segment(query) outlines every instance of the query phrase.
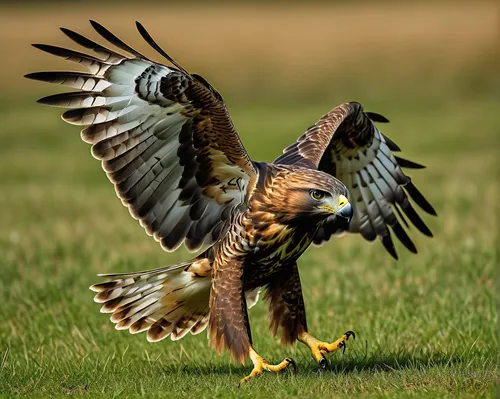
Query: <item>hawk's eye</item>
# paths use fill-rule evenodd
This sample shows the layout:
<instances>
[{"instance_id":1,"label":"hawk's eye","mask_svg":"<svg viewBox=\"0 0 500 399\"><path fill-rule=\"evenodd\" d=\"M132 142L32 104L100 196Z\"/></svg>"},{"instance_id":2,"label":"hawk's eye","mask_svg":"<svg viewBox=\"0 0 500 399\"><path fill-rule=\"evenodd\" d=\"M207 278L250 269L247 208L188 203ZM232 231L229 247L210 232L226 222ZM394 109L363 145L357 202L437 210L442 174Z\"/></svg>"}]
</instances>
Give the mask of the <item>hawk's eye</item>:
<instances>
[{"instance_id":1,"label":"hawk's eye","mask_svg":"<svg viewBox=\"0 0 500 399\"><path fill-rule=\"evenodd\" d=\"M310 195L314 200L319 201L323 200L324 199L326 195L325 192L318 190L311 190L310 193Z\"/></svg>"}]
</instances>

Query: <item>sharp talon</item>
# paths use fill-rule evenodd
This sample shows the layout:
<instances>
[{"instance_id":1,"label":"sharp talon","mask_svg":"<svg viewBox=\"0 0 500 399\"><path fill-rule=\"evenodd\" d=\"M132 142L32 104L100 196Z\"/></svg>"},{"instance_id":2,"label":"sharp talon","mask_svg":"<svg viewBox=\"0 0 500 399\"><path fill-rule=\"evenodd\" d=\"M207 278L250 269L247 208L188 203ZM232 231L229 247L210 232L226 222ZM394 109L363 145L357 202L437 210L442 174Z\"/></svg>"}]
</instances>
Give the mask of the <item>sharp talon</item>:
<instances>
[{"instance_id":1,"label":"sharp talon","mask_svg":"<svg viewBox=\"0 0 500 399\"><path fill-rule=\"evenodd\" d=\"M341 350L344 355L346 348L348 339L352 336L355 340L355 333L349 329L347 332L338 339L331 343L327 342L323 342L319 340L307 333L303 333L299 338L299 341L305 344L310 348L313 357L319 366L319 370L326 368L328 364L325 355L329 353Z\"/></svg>"},{"instance_id":2,"label":"sharp talon","mask_svg":"<svg viewBox=\"0 0 500 399\"><path fill-rule=\"evenodd\" d=\"M239 383L238 387L240 387L248 381L252 379L266 371L275 373L280 372L287 368L291 365L295 372L296 368L296 364L293 358L289 357L286 358L278 364L272 364L257 354L253 348L250 348L250 357L253 363L253 368L250 374L243 378Z\"/></svg>"},{"instance_id":3,"label":"sharp talon","mask_svg":"<svg viewBox=\"0 0 500 399\"><path fill-rule=\"evenodd\" d=\"M293 372L296 373L297 368L296 363L293 358L289 358L291 357L284 359L288 362L289 366L291 365L293 369Z\"/></svg>"},{"instance_id":4,"label":"sharp talon","mask_svg":"<svg viewBox=\"0 0 500 399\"><path fill-rule=\"evenodd\" d=\"M240 388L247 383L247 380L244 378L240 380L238 384L238 388Z\"/></svg>"}]
</instances>

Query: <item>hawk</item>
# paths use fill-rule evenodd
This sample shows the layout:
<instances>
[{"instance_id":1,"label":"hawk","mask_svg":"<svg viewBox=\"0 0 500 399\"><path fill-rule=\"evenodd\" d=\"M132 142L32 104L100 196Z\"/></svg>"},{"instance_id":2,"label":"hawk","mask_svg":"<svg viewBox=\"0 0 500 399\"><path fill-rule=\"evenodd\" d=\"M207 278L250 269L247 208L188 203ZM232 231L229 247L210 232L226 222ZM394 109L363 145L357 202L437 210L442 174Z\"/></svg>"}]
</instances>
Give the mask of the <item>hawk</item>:
<instances>
[{"instance_id":1,"label":"hawk","mask_svg":"<svg viewBox=\"0 0 500 399\"><path fill-rule=\"evenodd\" d=\"M326 366L325 354L342 349L353 332L348 331L332 343L319 340L308 332L297 260L312 243L320 244L344 232L358 233L370 242L378 238L389 253L397 259L393 234L413 253L418 251L403 226L410 227L407 219L426 236L433 235L410 202L409 197L425 212L435 215L435 211L401 168L419 169L424 167L395 155L401 149L378 129L373 122L389 122L383 115L364 111L359 103L351 102L340 105L322 117L271 163L252 161L239 138L222 97L215 88L199 75L187 71L161 49L139 22L137 27L144 40L169 62L167 66L150 60L98 23L90 21L96 32L117 49L110 49L66 28L61 31L77 44L87 49L85 53L45 44L34 44L39 50L87 66L88 72L39 72L26 75L30 79L66 85L78 91L40 98L40 103L69 109L61 116L67 123L84 126L80 137L91 146L92 155L100 161L119 198L149 234L168 252L182 245L199 255L183 263L142 272L101 275L109 280L89 287L96 293L94 300L102 305L101 312L110 313L117 330L128 330L133 334L146 331L148 341L158 341L170 336L172 340L179 340L188 333L197 334L208 328L209 345L220 352L226 347L234 359L244 363L249 356L254 368L243 382L266 370L276 372L295 364L291 357L273 365L259 355L252 343L247 311L257 300L262 288L269 305L272 333L281 332L282 344L305 343L320 366Z\"/></svg>"}]
</instances>

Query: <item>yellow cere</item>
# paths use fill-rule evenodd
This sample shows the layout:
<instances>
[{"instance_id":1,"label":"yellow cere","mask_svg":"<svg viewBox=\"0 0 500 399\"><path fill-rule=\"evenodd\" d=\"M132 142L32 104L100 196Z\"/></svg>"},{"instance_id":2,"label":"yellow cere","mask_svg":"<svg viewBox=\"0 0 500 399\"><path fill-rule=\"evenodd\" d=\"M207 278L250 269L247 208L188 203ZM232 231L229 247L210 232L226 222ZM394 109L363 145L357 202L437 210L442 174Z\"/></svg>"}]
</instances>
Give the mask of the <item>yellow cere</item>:
<instances>
[{"instance_id":1,"label":"yellow cere","mask_svg":"<svg viewBox=\"0 0 500 399\"><path fill-rule=\"evenodd\" d=\"M348 203L348 199L343 195L340 195L338 198L338 209L340 209Z\"/></svg>"}]
</instances>

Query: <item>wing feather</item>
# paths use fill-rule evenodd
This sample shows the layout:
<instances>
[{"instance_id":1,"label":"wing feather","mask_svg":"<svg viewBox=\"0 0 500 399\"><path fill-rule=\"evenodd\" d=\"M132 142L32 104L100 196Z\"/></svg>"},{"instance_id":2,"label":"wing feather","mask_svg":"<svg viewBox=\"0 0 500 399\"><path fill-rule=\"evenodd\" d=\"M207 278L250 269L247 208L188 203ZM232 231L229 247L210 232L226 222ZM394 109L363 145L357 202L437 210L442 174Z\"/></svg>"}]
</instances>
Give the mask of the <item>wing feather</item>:
<instances>
[{"instance_id":1,"label":"wing feather","mask_svg":"<svg viewBox=\"0 0 500 399\"><path fill-rule=\"evenodd\" d=\"M41 44L33 45L43 51L86 66L90 72L38 72L25 76L31 79L69 86L80 91L53 95L42 98L39 103L70 109L63 113L63 119L69 123L84 126L81 135L83 140L92 144L92 155L100 161L122 203L128 207L131 214L167 250L173 250L183 243L191 250L196 250L217 240L232 212L236 212L246 201L256 182L256 171L236 132L222 98L211 85L198 75L191 75L162 50L141 24L137 23L138 31L149 44L176 67L167 66L152 62L95 21L91 21L92 26L103 39L131 56L125 56L71 30L62 27L62 32L77 44L92 52L96 56L54 46ZM206 320L199 319L200 325L206 325Z\"/></svg>"},{"instance_id":2,"label":"wing feather","mask_svg":"<svg viewBox=\"0 0 500 399\"><path fill-rule=\"evenodd\" d=\"M76 43L82 46L95 52L100 56L104 57L103 61L112 64L116 64L122 61L125 57L121 54L102 46L99 44L87 38L76 32L66 28L60 28L63 33Z\"/></svg>"},{"instance_id":3,"label":"wing feather","mask_svg":"<svg viewBox=\"0 0 500 399\"><path fill-rule=\"evenodd\" d=\"M125 43L120 39L103 26L95 21L91 20L89 21L96 32L109 42L119 48L133 55L137 58L141 59L148 60L147 58L137 51Z\"/></svg>"},{"instance_id":4,"label":"wing feather","mask_svg":"<svg viewBox=\"0 0 500 399\"><path fill-rule=\"evenodd\" d=\"M73 50L62 48L57 46L41 44L33 44L33 47L50 54L59 57L63 58L66 60L80 64L88 68L91 74L98 77L103 75L104 73L112 64L95 57L82 53Z\"/></svg>"},{"instance_id":5,"label":"wing feather","mask_svg":"<svg viewBox=\"0 0 500 399\"><path fill-rule=\"evenodd\" d=\"M311 127L294 143L285 149L283 153L274 163L291 164L316 168L331 174L343 182L349 190L354 212L349 228L349 232L357 232L370 242L378 236L387 251L397 260L397 256L390 230L412 252L417 253L416 247L400 222L409 227L406 217L423 235L432 236L431 231L410 203L410 197L423 211L436 216L435 210L415 186L401 168L421 169L425 166L394 155L393 152L401 151L398 145L378 130L373 122L389 122L386 118L378 114L365 112L359 103L345 103L332 110ZM339 227L334 218L326 221L318 232L313 242L319 244L339 232Z\"/></svg>"}]
</instances>

